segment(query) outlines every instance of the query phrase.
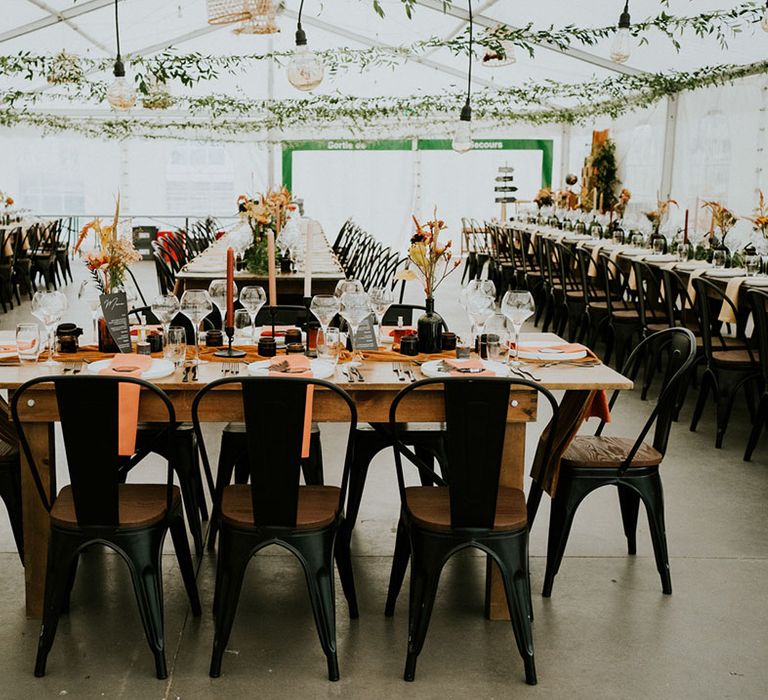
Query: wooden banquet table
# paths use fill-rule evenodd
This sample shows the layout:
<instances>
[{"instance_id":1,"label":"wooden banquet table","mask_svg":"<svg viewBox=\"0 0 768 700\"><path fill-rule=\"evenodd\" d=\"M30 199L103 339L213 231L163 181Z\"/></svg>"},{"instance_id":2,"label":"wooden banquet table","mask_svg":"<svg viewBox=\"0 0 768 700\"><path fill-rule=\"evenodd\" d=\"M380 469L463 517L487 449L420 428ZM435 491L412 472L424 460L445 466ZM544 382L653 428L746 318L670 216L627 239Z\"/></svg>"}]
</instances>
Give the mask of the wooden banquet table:
<instances>
[{"instance_id":1,"label":"wooden banquet table","mask_svg":"<svg viewBox=\"0 0 768 700\"><path fill-rule=\"evenodd\" d=\"M226 274L226 244L223 239L213 243L208 249L192 260L176 275L175 293L179 298L185 289L207 289L212 280L225 278ZM312 235L312 294L332 294L338 281L345 278L345 273L321 229ZM278 303L301 303L304 296L304 274L302 270L286 273L279 272L279 266L276 276ZM245 270L235 272L235 282L239 289L248 285L261 285L266 290L268 286L268 276L264 274L255 274Z\"/></svg>"},{"instance_id":2,"label":"wooden banquet table","mask_svg":"<svg viewBox=\"0 0 768 700\"><path fill-rule=\"evenodd\" d=\"M597 390L632 389L632 382L607 366L580 367L564 365L532 368L546 388L566 391L562 400L560 434L554 443L564 449L581 425ZM26 608L28 617L41 617L49 530L49 518L39 499L29 468L22 453L22 490L25 554ZM50 491L56 491L54 424L60 418L52 385L44 385L33 390L36 396L20 405L20 415L43 480ZM349 384L338 367L332 380L349 392L356 404L360 422L388 423L390 403L404 385L395 375L391 361L366 360L361 368L366 383ZM501 477L501 485L522 488L524 481L526 425L537 418L536 393L526 389L511 393ZM181 368L169 377L153 381L167 393L173 403L178 421L190 421L192 400L201 386L222 376L220 363L213 361L200 366L196 382L182 383ZM416 391L400 408L399 419L412 422L438 422L444 420L444 408L439 389ZM201 420L214 423L242 420L242 398L239 390L225 390L217 393L216 401L203 402ZM8 390L10 394L27 380L51 373L43 365L21 366L4 366L0 360L0 389ZM506 599L494 565L487 575L486 614L492 619L508 619ZM317 390L313 404L313 420L322 423L349 420L346 411L341 413L326 391ZM550 494L556 486L558 463L538 453L532 465L538 480ZM139 421L161 420L165 414L156 397L148 396L140 401ZM553 334L532 333L521 336L524 342L558 339ZM77 356L68 355L64 360L77 360ZM411 358L390 354L402 361ZM393 504L393 518L398 510Z\"/></svg>"}]
</instances>

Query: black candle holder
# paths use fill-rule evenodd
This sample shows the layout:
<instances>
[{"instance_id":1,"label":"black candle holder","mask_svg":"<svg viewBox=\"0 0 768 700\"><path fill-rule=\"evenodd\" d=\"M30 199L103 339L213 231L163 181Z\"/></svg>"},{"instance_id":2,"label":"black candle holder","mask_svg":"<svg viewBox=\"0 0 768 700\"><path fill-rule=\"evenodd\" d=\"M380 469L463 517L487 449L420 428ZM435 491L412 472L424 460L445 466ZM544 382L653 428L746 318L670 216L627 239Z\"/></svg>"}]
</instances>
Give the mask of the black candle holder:
<instances>
[{"instance_id":1,"label":"black candle holder","mask_svg":"<svg viewBox=\"0 0 768 700\"><path fill-rule=\"evenodd\" d=\"M228 340L228 348L220 350L214 353L214 356L228 358L242 358L246 356L246 352L239 350L233 350L232 345L235 330L233 326L226 326L225 330Z\"/></svg>"}]
</instances>

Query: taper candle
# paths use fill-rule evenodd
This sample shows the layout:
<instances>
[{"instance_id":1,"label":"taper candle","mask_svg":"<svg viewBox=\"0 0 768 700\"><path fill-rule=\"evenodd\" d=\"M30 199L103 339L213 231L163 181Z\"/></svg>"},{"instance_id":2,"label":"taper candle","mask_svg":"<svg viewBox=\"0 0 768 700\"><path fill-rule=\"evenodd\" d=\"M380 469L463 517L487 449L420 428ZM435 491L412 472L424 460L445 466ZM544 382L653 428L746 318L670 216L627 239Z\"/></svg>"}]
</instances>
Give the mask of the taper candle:
<instances>
[{"instance_id":1,"label":"taper candle","mask_svg":"<svg viewBox=\"0 0 768 700\"><path fill-rule=\"evenodd\" d=\"M304 299L311 298L312 274L313 244L313 234L315 222L311 220L307 221L306 248L304 258Z\"/></svg>"},{"instance_id":2,"label":"taper candle","mask_svg":"<svg viewBox=\"0 0 768 700\"><path fill-rule=\"evenodd\" d=\"M234 252L232 247L228 247L226 257L226 312L225 327L230 328L234 328Z\"/></svg>"},{"instance_id":3,"label":"taper candle","mask_svg":"<svg viewBox=\"0 0 768 700\"><path fill-rule=\"evenodd\" d=\"M684 243L687 244L689 243L688 231L689 223L689 211L687 208L685 212L684 229Z\"/></svg>"},{"instance_id":4,"label":"taper candle","mask_svg":"<svg viewBox=\"0 0 768 700\"><path fill-rule=\"evenodd\" d=\"M275 262L275 235L273 231L269 230L267 234L268 262L268 285L269 303L272 307L277 305L276 275Z\"/></svg>"}]
</instances>

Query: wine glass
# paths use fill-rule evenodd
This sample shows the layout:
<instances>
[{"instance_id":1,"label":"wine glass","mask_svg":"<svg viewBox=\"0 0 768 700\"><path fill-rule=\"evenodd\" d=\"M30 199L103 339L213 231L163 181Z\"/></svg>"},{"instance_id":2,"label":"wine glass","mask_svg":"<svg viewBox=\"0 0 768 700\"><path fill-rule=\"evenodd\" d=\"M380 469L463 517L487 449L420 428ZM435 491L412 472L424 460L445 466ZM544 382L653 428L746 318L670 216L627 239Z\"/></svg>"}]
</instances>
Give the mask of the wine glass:
<instances>
[{"instance_id":1,"label":"wine glass","mask_svg":"<svg viewBox=\"0 0 768 700\"><path fill-rule=\"evenodd\" d=\"M100 300L101 292L96 284L93 280L84 280L81 284L78 291L78 299L85 301L91 311L93 334L93 343L98 345L98 321L100 309Z\"/></svg>"},{"instance_id":2,"label":"wine glass","mask_svg":"<svg viewBox=\"0 0 768 700\"><path fill-rule=\"evenodd\" d=\"M745 256L745 266L747 271L747 275L751 277L757 276L760 270L760 258L758 255L750 254Z\"/></svg>"},{"instance_id":3,"label":"wine glass","mask_svg":"<svg viewBox=\"0 0 768 700\"><path fill-rule=\"evenodd\" d=\"M353 279L342 279L337 284L334 293L335 296L339 298L346 292L354 292L361 293L365 292L364 286L359 280Z\"/></svg>"},{"instance_id":4,"label":"wine glass","mask_svg":"<svg viewBox=\"0 0 768 700\"><path fill-rule=\"evenodd\" d=\"M726 267L727 259L727 255L725 250L721 249L716 249L713 254L713 265L715 269L723 269Z\"/></svg>"},{"instance_id":5,"label":"wine glass","mask_svg":"<svg viewBox=\"0 0 768 700\"><path fill-rule=\"evenodd\" d=\"M494 314L494 296L488 294L482 289L477 288L466 297L467 305L466 309L472 325L471 330L471 340L474 346L477 336L482 334L485 323Z\"/></svg>"},{"instance_id":6,"label":"wine glass","mask_svg":"<svg viewBox=\"0 0 768 700\"><path fill-rule=\"evenodd\" d=\"M350 329L352 350L355 351L355 340L360 325L371 313L371 307L369 298L367 294L363 292L346 292L341 296L340 303L340 313L347 323ZM359 363L359 359L355 355L355 361Z\"/></svg>"},{"instance_id":7,"label":"wine glass","mask_svg":"<svg viewBox=\"0 0 768 700\"><path fill-rule=\"evenodd\" d=\"M370 293L370 300L373 311L376 318L378 333L378 344L382 346L382 322L384 317L394 300L391 291L384 287L374 287Z\"/></svg>"},{"instance_id":8,"label":"wine glass","mask_svg":"<svg viewBox=\"0 0 768 700\"><path fill-rule=\"evenodd\" d=\"M215 279L209 285L208 290L208 294L212 303L218 308L220 314L222 325L222 332L225 332L224 329L226 322L227 294L227 279ZM234 299L237 298L235 293Z\"/></svg>"},{"instance_id":9,"label":"wine glass","mask_svg":"<svg viewBox=\"0 0 768 700\"><path fill-rule=\"evenodd\" d=\"M32 314L41 321L45 327L48 335L48 359L42 364L51 367L59 366L57 362L53 359L55 347L55 331L56 325L61 319L68 306L66 297L61 291L39 291L34 294L32 302Z\"/></svg>"},{"instance_id":10,"label":"wine glass","mask_svg":"<svg viewBox=\"0 0 768 700\"><path fill-rule=\"evenodd\" d=\"M163 333L163 342L167 345L169 327L173 319L179 311L180 307L179 299L173 294L168 293L157 296L151 303L150 308L154 316L157 318L161 325Z\"/></svg>"},{"instance_id":11,"label":"wine glass","mask_svg":"<svg viewBox=\"0 0 768 700\"><path fill-rule=\"evenodd\" d=\"M251 318L252 329L251 340L255 343L255 323L257 315L266 302L267 297L264 289L260 286L246 286L241 291L239 297L239 301L249 314Z\"/></svg>"},{"instance_id":12,"label":"wine glass","mask_svg":"<svg viewBox=\"0 0 768 700\"><path fill-rule=\"evenodd\" d=\"M206 360L201 360L199 354L199 326L203 319L212 311L213 305L207 291L199 289L189 289L182 294L180 306L180 311L192 322L194 335L194 356L193 360L194 364L199 364L206 363Z\"/></svg>"},{"instance_id":13,"label":"wine glass","mask_svg":"<svg viewBox=\"0 0 768 700\"><path fill-rule=\"evenodd\" d=\"M515 347L514 360L510 360L510 364L516 366L522 364L519 360L519 337L520 331L525 321L533 315L535 310L533 298L529 291L521 290L510 290L503 296L501 307L502 311L512 324L514 331L514 339Z\"/></svg>"},{"instance_id":14,"label":"wine glass","mask_svg":"<svg viewBox=\"0 0 768 700\"><path fill-rule=\"evenodd\" d=\"M315 295L312 299L310 305L310 310L317 319L321 326L323 332L327 331L330 323L339 312L340 306L340 298L334 295Z\"/></svg>"}]
</instances>

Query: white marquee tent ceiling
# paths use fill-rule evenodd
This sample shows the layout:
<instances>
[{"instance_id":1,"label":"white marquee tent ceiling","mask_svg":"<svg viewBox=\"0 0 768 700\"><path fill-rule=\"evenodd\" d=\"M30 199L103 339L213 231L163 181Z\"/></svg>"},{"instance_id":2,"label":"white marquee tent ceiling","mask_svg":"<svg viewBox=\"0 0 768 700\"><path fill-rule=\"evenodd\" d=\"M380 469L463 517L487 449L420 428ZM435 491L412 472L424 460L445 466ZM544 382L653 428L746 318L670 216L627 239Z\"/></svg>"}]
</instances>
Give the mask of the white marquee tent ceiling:
<instances>
[{"instance_id":1,"label":"white marquee tent ceiling","mask_svg":"<svg viewBox=\"0 0 768 700\"><path fill-rule=\"evenodd\" d=\"M246 54L292 49L298 0L286 0L286 12L278 19L282 32L272 37L235 35L230 28L207 25L205 0L120 0L122 54L151 54L170 46L183 53L198 52L205 55ZM312 48L329 49L340 47L362 48L376 43L400 47L431 36L450 37L465 30L466 1L454 0L451 10L461 18L431 8L441 6L440 0L421 0L411 20L406 17L400 0L381 0L387 16L383 19L374 13L371 0L305 0L305 28ZM109 58L115 50L113 5L105 0L4 0L0 36L0 53L9 54L26 51L48 55L63 49L95 58ZM316 92L361 96L432 94L463 90L467 57L454 55L442 47L428 56L429 66L413 62L394 68L379 67L361 73L355 68L327 78ZM714 38L703 39L687 33L683 38L681 52L676 52L668 39L659 33L650 33L648 45L635 47L627 68L642 71L690 70L720 63L748 63L765 58L768 36L757 25L730 39L728 48L722 51ZM507 0L472 0L476 16L515 27L531 23L537 28L573 24L582 27L614 25L621 9L622 0L590 0L581 3L552 0L524 3ZM477 85L507 86L548 79L576 82L613 75L608 57L610 39L592 47L578 47L578 52L595 56L597 61L583 60L541 47L532 58L519 51L516 65L499 69L476 68ZM242 75L199 84L192 89L195 94L220 92L258 98L268 96L267 66L265 61ZM738 6L738 1L669 0L668 13L683 15ZM661 5L655 0L632 0L632 18L638 20L658 14ZM283 68L277 67L273 94L277 99L302 97L286 81ZM100 8L20 34L27 24L31 28L56 20L56 13ZM0 86L19 85L19 81L4 79ZM434 67L435 63L447 68L447 73ZM90 106L92 113L104 111Z\"/></svg>"}]
</instances>

